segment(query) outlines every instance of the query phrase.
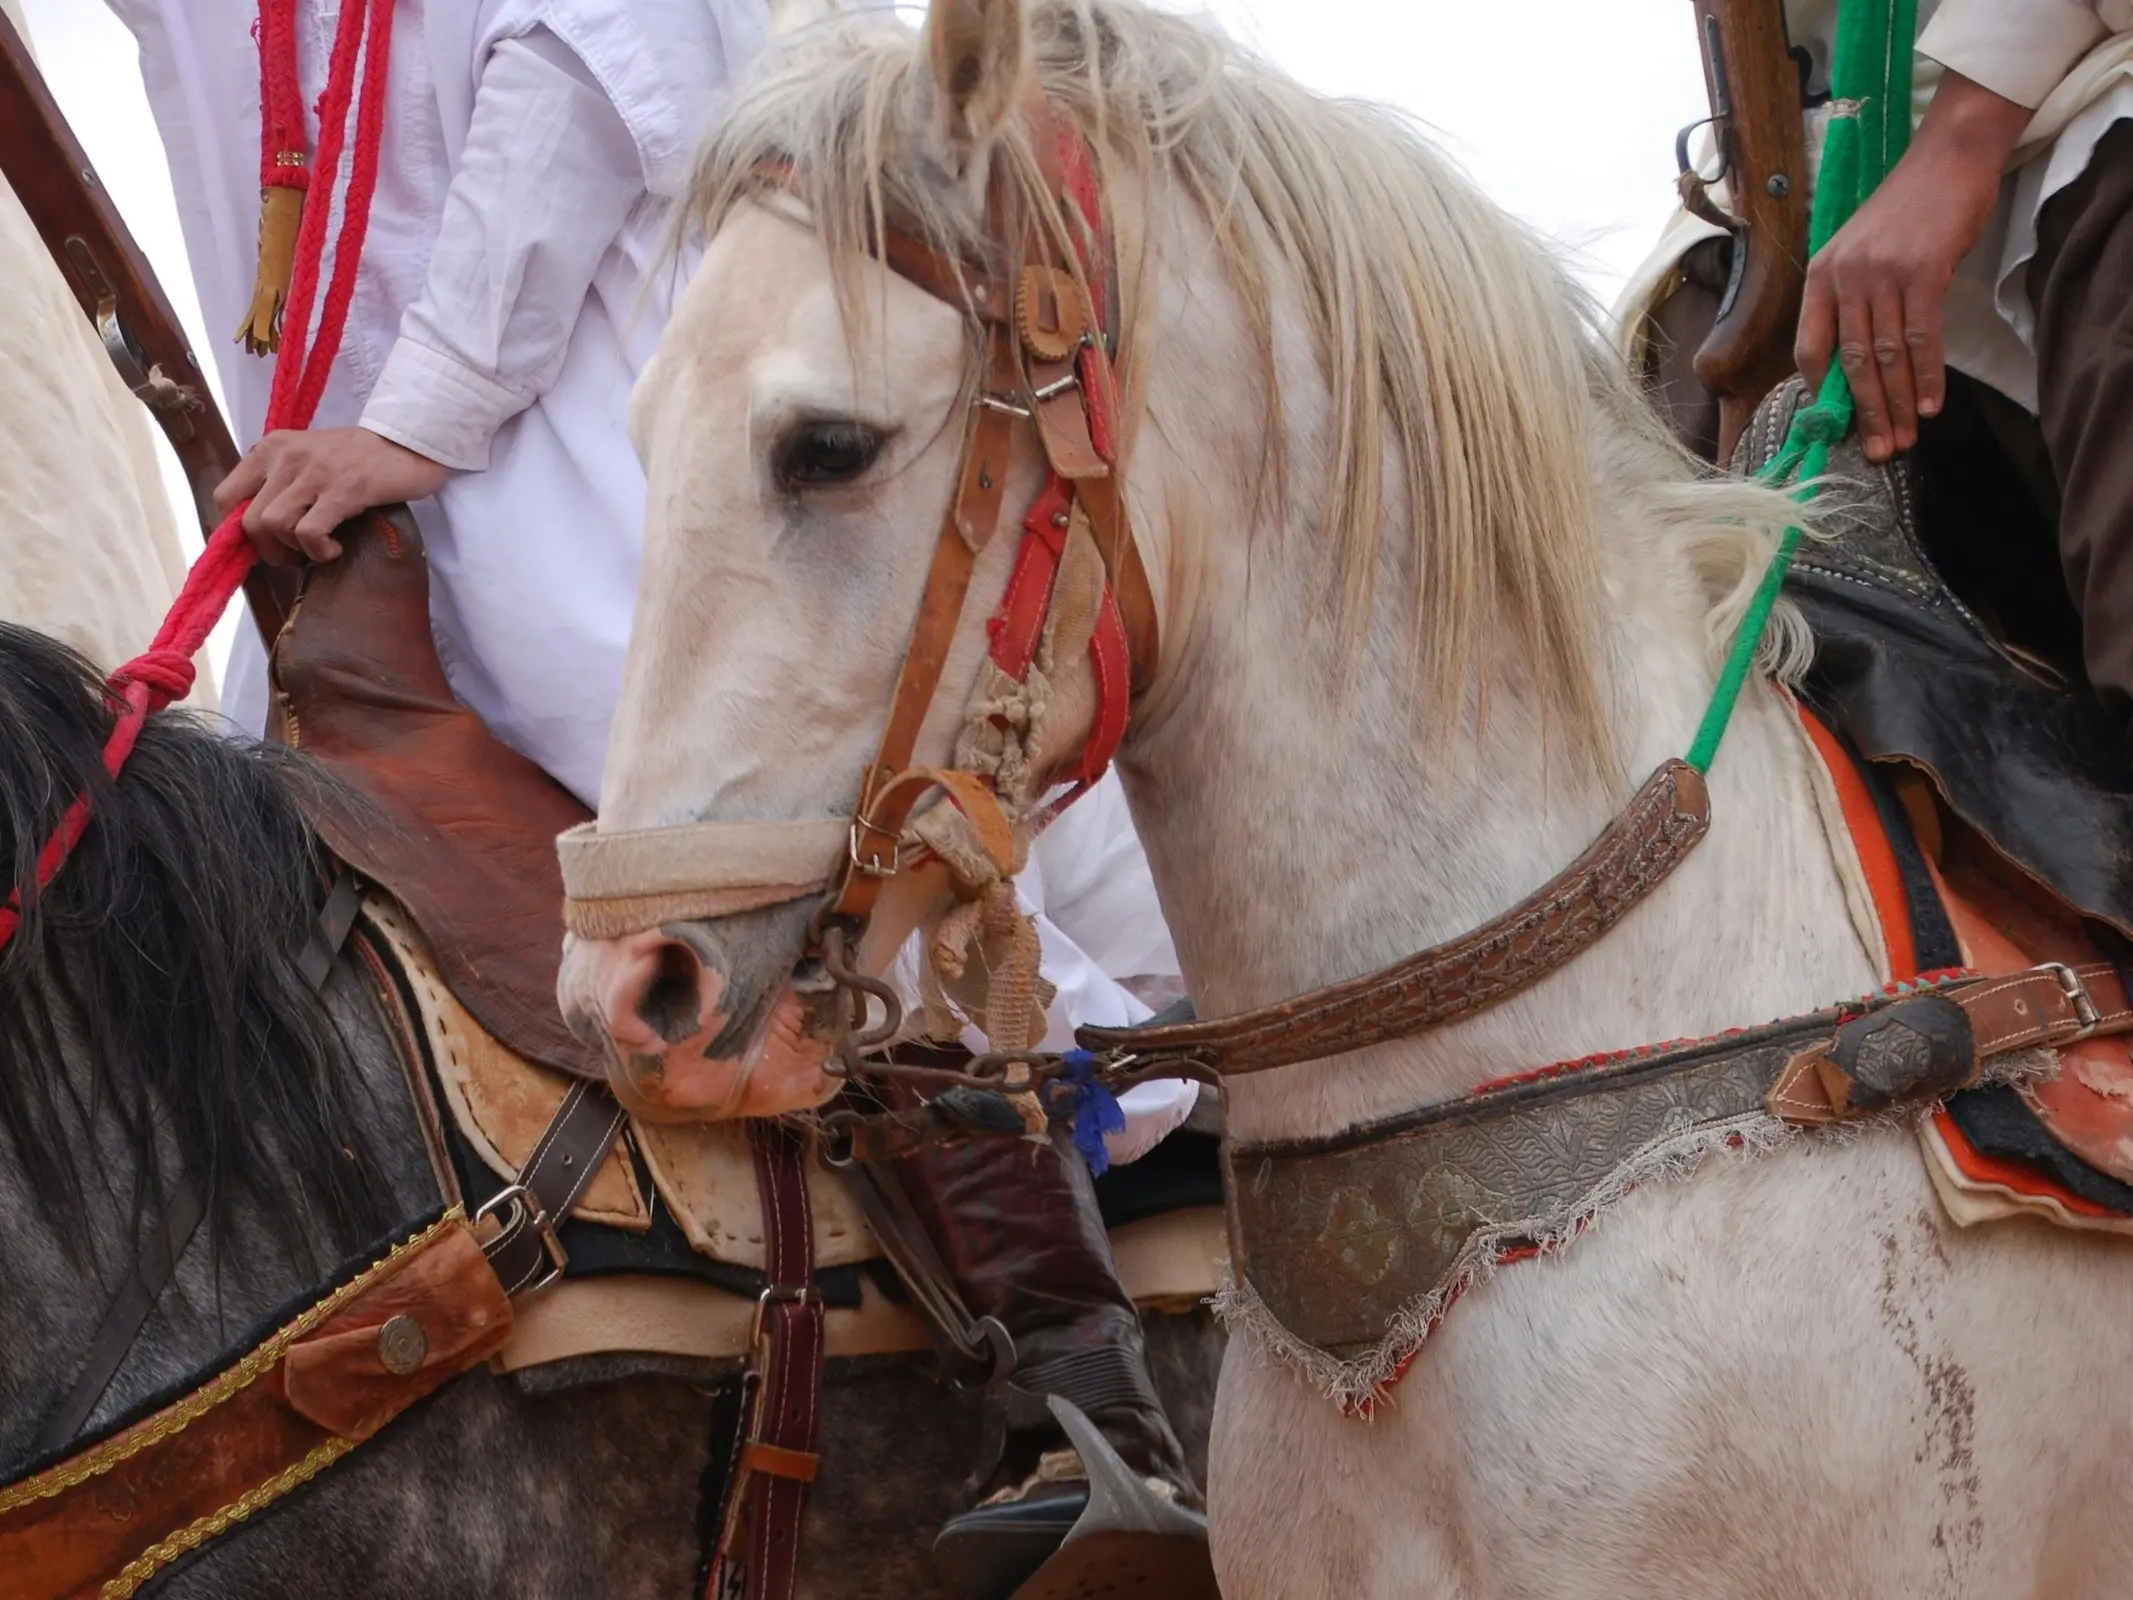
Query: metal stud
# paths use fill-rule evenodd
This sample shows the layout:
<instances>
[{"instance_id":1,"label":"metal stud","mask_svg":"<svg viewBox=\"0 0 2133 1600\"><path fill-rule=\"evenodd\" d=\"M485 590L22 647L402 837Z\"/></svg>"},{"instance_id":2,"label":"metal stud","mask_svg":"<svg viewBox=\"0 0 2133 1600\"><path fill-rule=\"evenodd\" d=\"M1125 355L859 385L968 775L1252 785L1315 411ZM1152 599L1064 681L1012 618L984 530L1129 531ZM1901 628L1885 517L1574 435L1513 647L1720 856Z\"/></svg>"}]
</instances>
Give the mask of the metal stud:
<instances>
[{"instance_id":1,"label":"metal stud","mask_svg":"<svg viewBox=\"0 0 2133 1600\"><path fill-rule=\"evenodd\" d=\"M427 1354L427 1336L420 1322L410 1314L398 1314L386 1321L379 1330L378 1343L379 1358L386 1371L405 1377L420 1368Z\"/></svg>"},{"instance_id":2,"label":"metal stud","mask_svg":"<svg viewBox=\"0 0 2133 1600\"><path fill-rule=\"evenodd\" d=\"M1789 176L1781 172L1772 174L1766 182L1766 190L1771 197L1782 200L1789 196L1790 189Z\"/></svg>"}]
</instances>

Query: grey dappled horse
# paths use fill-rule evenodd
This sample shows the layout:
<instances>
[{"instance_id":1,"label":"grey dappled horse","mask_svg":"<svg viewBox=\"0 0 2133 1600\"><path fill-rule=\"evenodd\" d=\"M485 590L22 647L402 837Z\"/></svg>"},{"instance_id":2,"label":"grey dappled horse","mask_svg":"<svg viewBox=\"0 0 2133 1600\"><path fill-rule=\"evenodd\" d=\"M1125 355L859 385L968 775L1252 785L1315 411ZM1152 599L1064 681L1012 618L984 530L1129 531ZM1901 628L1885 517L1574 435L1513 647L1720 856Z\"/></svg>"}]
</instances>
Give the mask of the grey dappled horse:
<instances>
[{"instance_id":1,"label":"grey dappled horse","mask_svg":"<svg viewBox=\"0 0 2133 1600\"><path fill-rule=\"evenodd\" d=\"M317 996L295 970L320 895L321 855L292 791L319 778L288 752L230 744L183 712L154 717L115 787L98 760L109 721L101 684L88 663L42 635L0 624L0 857L20 884L70 796L88 790L94 819L79 849L0 956L0 1483L22 1476L42 1421L75 1378L87 1343L182 1171L208 1198L208 1215L76 1445L198 1384L385 1239L436 1208L435 1184L395 1050L364 970L347 952ZM164 1599L616 1596L682 1600L698 1591L703 1495L725 1472L711 1457L714 1402L731 1369L668 1358L597 1357L504 1377L482 1367L448 1385L317 1480L158 1579L147 1591ZM800 1592L846 1600L936 1593L927 1547L975 1450L975 1414L944 1385L931 1358L877 1357L830 1363L821 1471L807 1510ZM1151 1319L1155 1379L1202 1474L1218 1341L1204 1314Z\"/></svg>"}]
</instances>

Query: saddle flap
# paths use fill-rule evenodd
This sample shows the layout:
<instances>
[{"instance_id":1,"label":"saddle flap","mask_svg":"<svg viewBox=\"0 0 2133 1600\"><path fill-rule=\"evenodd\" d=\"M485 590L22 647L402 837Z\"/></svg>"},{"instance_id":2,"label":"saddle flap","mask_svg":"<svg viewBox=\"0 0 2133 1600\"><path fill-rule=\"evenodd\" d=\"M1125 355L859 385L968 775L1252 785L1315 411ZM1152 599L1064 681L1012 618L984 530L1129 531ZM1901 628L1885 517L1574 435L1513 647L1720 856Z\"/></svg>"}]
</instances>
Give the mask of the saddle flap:
<instances>
[{"instance_id":1,"label":"saddle flap","mask_svg":"<svg viewBox=\"0 0 2133 1600\"><path fill-rule=\"evenodd\" d=\"M500 742L450 691L430 632L427 557L411 514L398 508L353 519L337 531L345 552L339 560L310 569L295 613L274 646L272 669L285 740L320 764L336 783L301 790L313 823L337 855L363 876L390 891L422 930L443 980L489 1033L521 1056L574 1076L600 1079L603 1065L564 1025L554 998L561 957L563 892L554 841L559 833L591 818L586 808L535 764Z\"/></svg>"},{"instance_id":2,"label":"saddle flap","mask_svg":"<svg viewBox=\"0 0 2133 1600\"><path fill-rule=\"evenodd\" d=\"M490 1035L439 976L437 963L422 936L397 906L375 891L365 898L363 917L391 949L442 1088L442 1110L478 1158L501 1179L512 1179L522 1168L570 1089L567 1077L518 1054ZM654 1124L631 1121L626 1141L617 1141L572 1210L573 1219L642 1234L653 1228L653 1205L662 1205L697 1254L728 1265L761 1270L765 1264L762 1210L745 1123L741 1122ZM816 1265L845 1266L879 1257L880 1248L841 1175L817 1171L808 1187ZM627 1146L635 1147L657 1197L641 1185Z\"/></svg>"},{"instance_id":3,"label":"saddle flap","mask_svg":"<svg viewBox=\"0 0 2133 1600\"><path fill-rule=\"evenodd\" d=\"M1951 852L1941 886L1943 900L1967 964L1989 974L2016 971L2042 960L2086 965L2107 959L2080 924L2047 903L2040 889L2021 894L1959 845ZM2118 1036L2084 1040L2059 1048L2060 1073L2022 1085L2018 1093L2057 1142L2088 1165L2124 1183L2133 1184L2133 1038Z\"/></svg>"}]
</instances>

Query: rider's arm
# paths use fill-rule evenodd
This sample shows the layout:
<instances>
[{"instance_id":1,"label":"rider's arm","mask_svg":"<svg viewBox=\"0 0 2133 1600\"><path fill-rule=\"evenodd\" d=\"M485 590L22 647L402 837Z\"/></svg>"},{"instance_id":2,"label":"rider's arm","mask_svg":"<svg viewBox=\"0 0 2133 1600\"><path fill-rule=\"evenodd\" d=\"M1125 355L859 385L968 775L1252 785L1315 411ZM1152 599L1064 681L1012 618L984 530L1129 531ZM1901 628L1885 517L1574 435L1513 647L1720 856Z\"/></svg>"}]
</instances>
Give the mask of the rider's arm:
<instances>
[{"instance_id":1,"label":"rider's arm","mask_svg":"<svg viewBox=\"0 0 2133 1600\"><path fill-rule=\"evenodd\" d=\"M554 383L599 264L647 187L639 147L622 118L572 51L544 29L499 43L484 62L461 164L449 189L422 293L408 309L357 427L269 434L216 492L222 511L250 496L246 528L263 553L276 560L297 549L319 561L340 555L331 530L364 508L434 494L451 470L482 470L495 432Z\"/></svg>"},{"instance_id":2,"label":"rider's arm","mask_svg":"<svg viewBox=\"0 0 2133 1600\"><path fill-rule=\"evenodd\" d=\"M1945 396L1942 307L1957 266L1981 236L1996 203L2003 169L2033 111L2106 30L2093 0L1946 0L1918 41L1920 52L1943 64L1947 72L1906 154L1848 224L1817 254L1809 269L1795 352L1803 376L1818 387L1833 356L1842 364L1853 390L1860 430L1869 459L1884 460L1916 443L1918 418L1937 414Z\"/></svg>"},{"instance_id":3,"label":"rider's arm","mask_svg":"<svg viewBox=\"0 0 2133 1600\"><path fill-rule=\"evenodd\" d=\"M538 399L554 383L598 266L646 189L638 148L622 117L569 48L544 30L499 44L483 69L460 170L450 186L423 293L407 312L361 419L365 428L456 470L486 468L490 441L503 423Z\"/></svg>"}]
</instances>

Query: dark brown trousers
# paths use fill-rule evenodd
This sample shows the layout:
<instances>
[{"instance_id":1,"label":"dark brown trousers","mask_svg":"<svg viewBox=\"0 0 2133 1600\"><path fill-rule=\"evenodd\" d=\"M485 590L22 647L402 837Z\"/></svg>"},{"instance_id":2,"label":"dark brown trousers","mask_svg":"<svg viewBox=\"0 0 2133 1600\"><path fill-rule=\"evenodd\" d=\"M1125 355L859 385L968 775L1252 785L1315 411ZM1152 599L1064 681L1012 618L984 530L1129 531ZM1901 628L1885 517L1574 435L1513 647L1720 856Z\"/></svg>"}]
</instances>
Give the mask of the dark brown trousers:
<instances>
[{"instance_id":1,"label":"dark brown trousers","mask_svg":"<svg viewBox=\"0 0 2133 1600\"><path fill-rule=\"evenodd\" d=\"M2133 713L2133 121L2120 121L2103 137L2083 175L2047 202L2039 218L2037 250L2028 275L2036 315L2040 424L2060 493L2059 552L2068 587L2082 619L2084 660L2089 677L2106 704L2122 717Z\"/></svg>"}]
</instances>

